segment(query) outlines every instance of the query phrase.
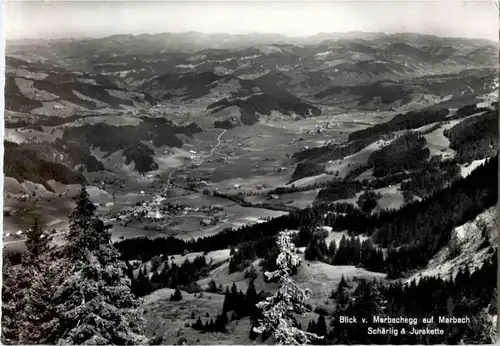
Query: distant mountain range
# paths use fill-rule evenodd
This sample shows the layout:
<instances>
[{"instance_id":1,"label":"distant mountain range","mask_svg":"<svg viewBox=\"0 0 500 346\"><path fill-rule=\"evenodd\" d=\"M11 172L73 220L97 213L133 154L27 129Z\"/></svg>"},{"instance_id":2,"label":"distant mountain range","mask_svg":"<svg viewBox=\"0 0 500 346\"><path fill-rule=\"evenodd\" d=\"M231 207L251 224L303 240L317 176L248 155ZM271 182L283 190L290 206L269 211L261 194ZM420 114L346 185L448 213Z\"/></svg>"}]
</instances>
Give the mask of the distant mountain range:
<instances>
[{"instance_id":1,"label":"distant mountain range","mask_svg":"<svg viewBox=\"0 0 500 346\"><path fill-rule=\"evenodd\" d=\"M179 34L120 35L94 39L17 42L8 42L6 62L6 127L33 126L56 126L72 123L80 126L90 121L90 117L115 115L130 133L123 138L116 134L113 126L104 129L116 141L106 144L112 151L125 148L128 162L133 160L142 173L154 168L152 156L141 141L157 140L153 134L160 129L158 124L149 124L147 118L140 118L144 125L137 126L137 117L154 115L162 117L176 108L189 104L214 127L225 128L254 125L265 117L298 119L321 116L323 105L351 109L395 111L404 105L416 109L437 104L451 109L454 101L459 106L476 103L479 98L498 89L497 67L498 61L498 44L488 41L413 34L356 33L337 34L321 34L300 38L260 34L238 35L189 33ZM173 135L182 131L174 125L162 125L161 130L172 134L170 145L181 146L184 140ZM73 129L72 135L83 137L92 146L103 146L86 137L97 125L88 125L79 132ZM188 135L204 129L187 130ZM95 161L85 159L90 167ZM189 113L185 108L178 116Z\"/></svg>"},{"instance_id":2,"label":"distant mountain range","mask_svg":"<svg viewBox=\"0 0 500 346\"><path fill-rule=\"evenodd\" d=\"M278 91L281 96L285 91L300 98L323 101L329 103L378 108L392 107L430 97L433 101L468 93L489 91L494 84L491 79L491 69L497 68L498 44L487 40L439 37L430 35L369 33L318 34L310 37L292 38L279 35L257 34L239 35L188 33L179 34L119 35L94 39L44 41L23 45L19 42L7 43L7 73L9 77L30 78L18 75L25 70L58 75L56 79L71 75L74 90L106 104L130 104L139 98L152 102L148 95L158 96L163 100L171 98L195 98L210 95L218 100L207 100L207 105L238 92L240 96L248 96L257 91ZM143 93L139 95L128 94L127 101L119 102L93 87L75 85L85 79L96 81L103 88ZM8 93L19 94L12 81L8 81ZM61 73L66 70L77 71L83 75L77 77L74 72ZM463 70L475 71L464 78ZM43 89L43 81L36 81L37 86ZM64 97L75 101L74 94ZM48 88L57 93L56 86ZM16 101L10 103L14 109Z\"/></svg>"}]
</instances>

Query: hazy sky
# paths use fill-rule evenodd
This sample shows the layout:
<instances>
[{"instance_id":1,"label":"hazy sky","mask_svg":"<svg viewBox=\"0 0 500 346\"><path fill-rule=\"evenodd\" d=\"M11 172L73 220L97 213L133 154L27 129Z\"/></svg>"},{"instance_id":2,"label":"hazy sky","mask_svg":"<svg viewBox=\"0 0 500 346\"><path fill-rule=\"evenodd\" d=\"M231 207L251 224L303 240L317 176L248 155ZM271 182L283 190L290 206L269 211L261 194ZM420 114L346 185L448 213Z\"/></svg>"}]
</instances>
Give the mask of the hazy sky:
<instances>
[{"instance_id":1,"label":"hazy sky","mask_svg":"<svg viewBox=\"0 0 500 346\"><path fill-rule=\"evenodd\" d=\"M453 36L485 38L498 41L498 14L491 0L405 1L312 1L308 0L282 1L152 1L16 1L8 0L5 6L7 39L28 38L51 38L93 36L105 36L113 34L130 34L195 31L210 33L243 33L256 32L279 33L291 36L303 36L323 32L373 31L390 32L416 32L447 36Z\"/></svg>"}]
</instances>

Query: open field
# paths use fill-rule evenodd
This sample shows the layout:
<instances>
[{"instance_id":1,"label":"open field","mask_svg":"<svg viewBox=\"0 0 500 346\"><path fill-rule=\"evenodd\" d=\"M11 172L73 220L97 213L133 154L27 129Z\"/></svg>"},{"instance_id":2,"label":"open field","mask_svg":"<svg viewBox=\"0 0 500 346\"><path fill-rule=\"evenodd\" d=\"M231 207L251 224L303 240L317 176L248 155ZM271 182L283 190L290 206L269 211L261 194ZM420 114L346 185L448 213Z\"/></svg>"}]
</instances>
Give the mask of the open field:
<instances>
[{"instance_id":1,"label":"open field","mask_svg":"<svg viewBox=\"0 0 500 346\"><path fill-rule=\"evenodd\" d=\"M185 327L186 322L193 323L190 313L194 312L195 316L205 316L207 312L211 318L221 311L224 295L204 292L202 295L189 293L182 291L183 300L179 302L173 302L168 300L174 289L161 289L145 297L143 305L148 322L147 335L162 336L164 342L172 343L181 338L186 338L190 343L199 344L212 341L213 337L226 340L231 344L235 341L246 342L250 326L247 319L229 322L227 334L220 334L200 333L190 328ZM347 280L359 278L384 278L385 274L375 273L351 266L334 266L319 262L305 261L302 255L302 262L297 275L293 277L300 287L311 289L313 294L310 301L313 307L333 308L332 302L329 298L332 289L336 288L343 275ZM207 277L198 281L202 289L206 288L210 280L214 280L218 286L229 287L235 282L238 290L245 292L248 286L248 279L245 279L243 272L228 273L228 263L224 263L212 271ZM275 292L279 286L275 283L265 283L262 278L262 272L258 260L253 263L258 275L254 283L258 292ZM218 262L227 258L228 252L222 251L208 253L207 258L213 258L214 262ZM185 256L174 256L174 260L168 259L179 263L188 258L193 259L202 253L192 253ZM313 313L300 318L301 322L306 325L312 319L317 319L317 314ZM333 239L339 241L343 233L335 233Z\"/></svg>"},{"instance_id":2,"label":"open field","mask_svg":"<svg viewBox=\"0 0 500 346\"><path fill-rule=\"evenodd\" d=\"M380 140L369 145L355 154L351 155L339 160L334 161L326 167L327 172L334 173L338 172L340 178L344 178L352 171L359 168L367 165L371 154L376 151L379 150L390 143L390 141Z\"/></svg>"},{"instance_id":3,"label":"open field","mask_svg":"<svg viewBox=\"0 0 500 346\"><path fill-rule=\"evenodd\" d=\"M442 155L444 159L448 159L453 158L456 154L454 150L450 148L450 142L448 138L444 136L443 132L451 128L456 125L459 121L451 121L450 123L441 125L441 127L430 133L424 135L426 142L426 146L430 152L430 157L437 155Z\"/></svg>"},{"instance_id":4,"label":"open field","mask_svg":"<svg viewBox=\"0 0 500 346\"><path fill-rule=\"evenodd\" d=\"M271 197L265 194L245 197L245 200L254 203L268 203L272 205L285 205L295 207L300 209L304 209L311 206L318 194L318 192L322 189L318 188L309 190L290 193L285 193L277 195Z\"/></svg>"}]
</instances>

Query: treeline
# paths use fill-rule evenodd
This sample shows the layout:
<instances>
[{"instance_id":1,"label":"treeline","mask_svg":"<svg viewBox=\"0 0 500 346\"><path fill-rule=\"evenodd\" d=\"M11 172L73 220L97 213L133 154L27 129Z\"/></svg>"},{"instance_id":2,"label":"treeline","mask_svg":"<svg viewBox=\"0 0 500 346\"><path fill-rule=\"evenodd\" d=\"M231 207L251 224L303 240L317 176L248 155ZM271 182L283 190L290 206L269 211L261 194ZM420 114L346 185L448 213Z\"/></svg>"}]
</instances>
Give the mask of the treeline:
<instances>
[{"instance_id":1,"label":"treeline","mask_svg":"<svg viewBox=\"0 0 500 346\"><path fill-rule=\"evenodd\" d=\"M83 115L77 113L67 117L53 116L41 115L37 115L36 119L27 121L25 120L18 120L14 122L10 121L5 121L5 128L11 128L18 129L22 128L33 129L38 131L43 132L43 128L41 126L55 127L67 124L75 121L83 117Z\"/></svg>"},{"instance_id":2,"label":"treeline","mask_svg":"<svg viewBox=\"0 0 500 346\"><path fill-rule=\"evenodd\" d=\"M292 158L298 161L305 161L313 163L320 163L325 162L331 160L337 160L356 153L377 140L377 137L370 137L340 145L336 144L332 144L325 146L318 147L300 151L293 154Z\"/></svg>"},{"instance_id":3,"label":"treeline","mask_svg":"<svg viewBox=\"0 0 500 346\"><path fill-rule=\"evenodd\" d=\"M155 169L159 166L153 161L154 151L142 142L145 141L152 141L153 145L157 147L166 145L174 147L181 147L183 143L176 135L181 134L189 136L202 131L197 125L193 123L187 126L176 126L169 121L163 118L152 118L142 117L142 121L139 125L131 126L112 126L104 123L92 124L86 124L82 126L74 127L65 127L62 140L65 142L84 144L89 147L98 147L109 154L122 149L127 163L135 162L135 168L141 173L147 172Z\"/></svg>"},{"instance_id":4,"label":"treeline","mask_svg":"<svg viewBox=\"0 0 500 346\"><path fill-rule=\"evenodd\" d=\"M233 311L233 319L239 319L250 316L250 317L255 318L260 314L260 310L256 306L257 303L264 299L264 292L257 293L254 282L254 279L250 279L248 287L245 293L240 290L238 291L234 281L230 290L226 285L224 301L222 309L222 314L224 314Z\"/></svg>"},{"instance_id":5,"label":"treeline","mask_svg":"<svg viewBox=\"0 0 500 346\"><path fill-rule=\"evenodd\" d=\"M333 180L329 181L317 182L310 185L296 187L293 183L290 187L278 187L265 193L268 195L276 194L277 195L306 191L318 188L327 188L332 184L341 184L346 181L351 181L353 177L355 177L367 170L373 168L370 166L362 167L358 170L353 170L352 177L350 173L345 179L337 178ZM404 171L381 177L375 177L368 179L358 180L361 184L363 189L378 189L399 183L413 176L417 172L408 172ZM256 195L259 193L251 193L248 195Z\"/></svg>"},{"instance_id":6,"label":"treeline","mask_svg":"<svg viewBox=\"0 0 500 346\"><path fill-rule=\"evenodd\" d=\"M62 75L51 74L43 80L33 80L33 86L39 90L43 90L58 96L63 100L69 101L75 104L91 110L99 108L98 104L90 99L93 99L109 104L112 108L118 108L122 105L134 106L134 102L131 100L119 98L112 95L106 89L121 89L109 80L97 77L96 80L99 84L92 84L79 82L76 76L70 74ZM80 93L89 98L85 99L77 95L75 91Z\"/></svg>"},{"instance_id":7,"label":"treeline","mask_svg":"<svg viewBox=\"0 0 500 346\"><path fill-rule=\"evenodd\" d=\"M213 317L209 320L208 312L205 316L205 320L204 324L200 315L195 319L194 310L191 315L191 319L196 321L190 325L193 329L204 332L217 332L226 333L227 331L226 326L230 320L237 320L242 318L249 317L254 321L261 315L260 311L256 306L264 297L263 292L257 293L253 279L251 279L245 294L242 290L238 290L234 282L232 285L230 290L227 285L224 294L224 300L222 310L216 317L214 321ZM224 293L219 289L214 289L217 287L215 281L211 280L208 291L212 293Z\"/></svg>"},{"instance_id":8,"label":"treeline","mask_svg":"<svg viewBox=\"0 0 500 346\"><path fill-rule=\"evenodd\" d=\"M274 189L270 190L265 194L269 195L273 195L274 194L279 195L298 192L306 191L318 188L323 188L327 187L330 183L330 181L321 181L310 184L312 185L295 186L295 184L291 184L290 186L286 186L278 187Z\"/></svg>"},{"instance_id":9,"label":"treeline","mask_svg":"<svg viewBox=\"0 0 500 346\"><path fill-rule=\"evenodd\" d=\"M43 103L38 100L34 100L30 98L25 96L21 91L16 82L14 76L5 76L5 109L17 112L28 113L35 109L43 107Z\"/></svg>"},{"instance_id":10,"label":"treeline","mask_svg":"<svg viewBox=\"0 0 500 346\"><path fill-rule=\"evenodd\" d=\"M460 163L464 163L483 158L490 157L496 154L498 146L498 112L491 111L483 115L476 116L463 120L452 128L444 131L444 135L450 139L450 147L457 152L456 158Z\"/></svg>"},{"instance_id":11,"label":"treeline","mask_svg":"<svg viewBox=\"0 0 500 346\"><path fill-rule=\"evenodd\" d=\"M172 237L151 239L143 238L128 239L116 244L125 259L150 258L158 254L172 254L184 251L212 251L246 243L247 252L257 255L270 253L271 241L266 239L274 236L280 231L286 229L298 229L302 226L329 226L335 229L348 229L351 235L364 234L373 235L375 244L391 248L387 260L393 272L400 273L425 266L430 258L450 240L451 229L472 219L487 208L496 204L497 158L495 157L476 169L466 178L459 178L452 185L429 197L396 210L385 211L372 215L368 215L354 206L342 204L319 204L303 210L295 211L263 223L246 226L234 231L227 229L215 235L190 241L184 241ZM258 243L265 239L265 243Z\"/></svg>"},{"instance_id":12,"label":"treeline","mask_svg":"<svg viewBox=\"0 0 500 346\"><path fill-rule=\"evenodd\" d=\"M234 128L235 126L231 121L226 119L227 120L215 120L213 124L214 128L226 129L228 130Z\"/></svg>"},{"instance_id":13,"label":"treeline","mask_svg":"<svg viewBox=\"0 0 500 346\"><path fill-rule=\"evenodd\" d=\"M313 232L303 228L300 232L306 234L298 234L299 244L302 245L304 240L309 238L304 255L306 260L313 261L320 261L334 265L350 265L359 266L371 271L380 272L384 272L385 268L384 258L382 250L376 248L370 239L361 240L359 237L348 237L343 234L338 246L334 239L327 245L325 241L325 237L319 232Z\"/></svg>"},{"instance_id":14,"label":"treeline","mask_svg":"<svg viewBox=\"0 0 500 346\"><path fill-rule=\"evenodd\" d=\"M361 194L356 202L360 209L365 213L370 213L377 207L378 203L378 201L382 196L381 194L372 190L367 190Z\"/></svg>"},{"instance_id":15,"label":"treeline","mask_svg":"<svg viewBox=\"0 0 500 346\"><path fill-rule=\"evenodd\" d=\"M221 193L217 191L213 191L213 196L227 199L239 204L240 206L245 207L261 208L265 209L281 211L289 212L298 209L292 206L288 206L282 203L278 204L279 203L252 203L244 199L245 193L231 194L227 194Z\"/></svg>"},{"instance_id":16,"label":"treeline","mask_svg":"<svg viewBox=\"0 0 500 346\"><path fill-rule=\"evenodd\" d=\"M436 252L449 241L451 230L455 227L475 217L486 208L494 204L496 199L496 185L492 182L496 181L496 168L494 160L479 168L473 173L474 177L459 179L456 183L440 192L420 202L414 203L397 211L384 211L376 215L368 216L360 211L353 210L354 206L335 205L335 208L344 208L347 215L340 215L339 210L334 215L326 213L311 220L312 225L319 220L324 220L323 224L340 229L346 229L355 234L374 234L374 242L390 249L383 270L395 278L406 272L423 267ZM242 246L249 255L257 257L259 253L265 254L270 252L270 240L266 239L263 243L255 242ZM246 257L251 259L255 257Z\"/></svg>"},{"instance_id":17,"label":"treeline","mask_svg":"<svg viewBox=\"0 0 500 346\"><path fill-rule=\"evenodd\" d=\"M64 184L79 184L87 182L85 178L80 172L75 172L63 164L41 158L39 153L33 149L31 149L26 145L4 141L4 172L5 176L14 178L21 182L27 180L41 184L49 191L54 191L47 181L54 180Z\"/></svg>"},{"instance_id":18,"label":"treeline","mask_svg":"<svg viewBox=\"0 0 500 346\"><path fill-rule=\"evenodd\" d=\"M422 110L412 111L403 114L399 114L389 121L385 123L375 125L366 129L353 132L349 135L348 139L351 141L364 139L382 134L391 133L396 131L414 129L436 122L443 121L448 116L450 112L448 108L440 108L430 107Z\"/></svg>"},{"instance_id":19,"label":"treeline","mask_svg":"<svg viewBox=\"0 0 500 346\"><path fill-rule=\"evenodd\" d=\"M300 179L325 173L325 165L320 163L310 162L300 162L296 167L292 175L292 181Z\"/></svg>"},{"instance_id":20,"label":"treeline","mask_svg":"<svg viewBox=\"0 0 500 346\"><path fill-rule=\"evenodd\" d=\"M416 196L423 198L433 194L445 187L453 181L460 175L461 169L455 162L443 162L434 165L431 163L424 168L415 173L412 178L402 182L401 185L401 191L408 193L404 195L409 197Z\"/></svg>"},{"instance_id":21,"label":"treeline","mask_svg":"<svg viewBox=\"0 0 500 346\"><path fill-rule=\"evenodd\" d=\"M209 333L213 332L226 333L227 331L226 326L229 321L226 312L221 314L217 315L215 321L212 317L209 321L207 317L204 323L201 317L202 316L198 316L195 321L191 325L192 328L196 330L204 333L208 332ZM190 317L194 317L194 314Z\"/></svg>"},{"instance_id":22,"label":"treeline","mask_svg":"<svg viewBox=\"0 0 500 346\"><path fill-rule=\"evenodd\" d=\"M411 204L401 209L393 214L381 213L377 219L376 229L372 228L374 242L384 247L390 247L387 259L390 270L397 274L425 266L429 259L442 247L448 243L453 228L473 219L485 209L494 205L497 200L497 174L496 170L497 158L487 162L487 164L479 167L466 179L459 179L449 187L420 202Z\"/></svg>"},{"instance_id":23,"label":"treeline","mask_svg":"<svg viewBox=\"0 0 500 346\"><path fill-rule=\"evenodd\" d=\"M86 344L114 344L147 345L149 341L144 335L144 328L140 306L141 302L132 294L127 276L125 263L119 259L120 254L112 244L109 229L94 213L96 208L83 186L75 200L76 206L69 218L68 231L61 246L53 246L51 234L44 229L42 219L38 216L34 216L33 225L26 233L26 245L27 251L23 253L21 263L16 265L4 260L2 275L3 282L2 293L2 344L53 344L81 345Z\"/></svg>"},{"instance_id":24,"label":"treeline","mask_svg":"<svg viewBox=\"0 0 500 346\"><path fill-rule=\"evenodd\" d=\"M209 110L213 109L214 112L233 106L238 106L242 112L241 120L244 125L254 125L258 120L260 114L265 115L270 115L273 110L279 111L280 113L288 115L296 114L302 116L317 116L321 115L321 110L313 105L305 102L284 90L276 90L266 90L265 93L258 94L254 94L244 99L238 98L231 100L225 98L209 105L207 108Z\"/></svg>"},{"instance_id":25,"label":"treeline","mask_svg":"<svg viewBox=\"0 0 500 346\"><path fill-rule=\"evenodd\" d=\"M479 269L472 271L462 268L454 278L424 277L417 282L413 281L408 284L397 282L386 284L374 281L360 280L358 286L353 290L343 279L333 296L337 303L337 309L333 315L326 334L325 344L488 344L493 341L491 331L495 329L489 314L496 315L496 276L497 268L496 253L492 249L491 256ZM419 318L419 322L413 325L406 325L407 334L368 334L368 328L400 328L402 324L390 323L376 323L373 319L374 315L380 318L389 317L398 317ZM463 324L449 323L439 323L437 316L463 318L469 318L472 322ZM417 329L426 328L439 328L444 331L443 335L435 334L409 334L412 327ZM359 321L364 317L368 323L340 324L340 316L356 317ZM422 317L428 318L433 317L433 322L422 323Z\"/></svg>"},{"instance_id":26,"label":"treeline","mask_svg":"<svg viewBox=\"0 0 500 346\"><path fill-rule=\"evenodd\" d=\"M404 171L400 172L381 177L377 177L375 178L362 180L361 182L364 188L374 189L378 189L386 187L390 185L395 185L400 183L414 176L417 172L408 172Z\"/></svg>"},{"instance_id":27,"label":"treeline","mask_svg":"<svg viewBox=\"0 0 500 346\"><path fill-rule=\"evenodd\" d=\"M150 276L146 266L141 267L135 276L132 267L127 261L127 273L132 282L131 290L138 298L148 294L155 290L163 288L179 288L189 292L200 290L196 283L199 279L208 274L212 268L212 264L206 262L205 256L198 256L192 261L185 259L183 263L179 265L172 261L169 265L169 259L163 262L163 267L159 270L160 265L153 265ZM153 258L152 263L156 263Z\"/></svg>"},{"instance_id":28,"label":"treeline","mask_svg":"<svg viewBox=\"0 0 500 346\"><path fill-rule=\"evenodd\" d=\"M384 176L408 170L414 170L420 168L423 163L428 159L430 153L428 148L425 148L426 142L425 138L418 134L413 132L409 132L392 141L387 146L383 147L379 150L372 153L369 158L369 163L373 168L373 175L376 177Z\"/></svg>"},{"instance_id":29,"label":"treeline","mask_svg":"<svg viewBox=\"0 0 500 346\"><path fill-rule=\"evenodd\" d=\"M457 110L454 116L450 117L450 119L459 119L467 117L481 112L485 112L492 111L492 109L485 107L478 107L477 104L470 104L472 105L467 105L462 107ZM491 105L495 107L495 104L494 103Z\"/></svg>"},{"instance_id":30,"label":"treeline","mask_svg":"<svg viewBox=\"0 0 500 346\"><path fill-rule=\"evenodd\" d=\"M337 200L353 198L359 192L363 190L363 186L361 182L357 181L335 180L330 182L329 182L327 187L319 191L314 203L315 204L326 202L332 202Z\"/></svg>"},{"instance_id":31,"label":"treeline","mask_svg":"<svg viewBox=\"0 0 500 346\"><path fill-rule=\"evenodd\" d=\"M229 273L240 271L240 272L249 267L252 268L252 262L259 258L264 259L261 263L264 270L271 271L275 269L273 266L273 261L269 260L277 253L277 249L275 245L276 240L274 236L269 236L258 240L245 242L238 244L237 251L232 251L231 257L229 263Z\"/></svg>"},{"instance_id":32,"label":"treeline","mask_svg":"<svg viewBox=\"0 0 500 346\"><path fill-rule=\"evenodd\" d=\"M53 145L55 149L59 152L63 153L65 162L66 164L75 166L79 165L83 165L88 172L92 172L101 171L105 169L104 164L91 154L90 147L84 146L80 143L75 141L65 141L61 139L57 138ZM37 145L41 145L38 142Z\"/></svg>"}]
</instances>

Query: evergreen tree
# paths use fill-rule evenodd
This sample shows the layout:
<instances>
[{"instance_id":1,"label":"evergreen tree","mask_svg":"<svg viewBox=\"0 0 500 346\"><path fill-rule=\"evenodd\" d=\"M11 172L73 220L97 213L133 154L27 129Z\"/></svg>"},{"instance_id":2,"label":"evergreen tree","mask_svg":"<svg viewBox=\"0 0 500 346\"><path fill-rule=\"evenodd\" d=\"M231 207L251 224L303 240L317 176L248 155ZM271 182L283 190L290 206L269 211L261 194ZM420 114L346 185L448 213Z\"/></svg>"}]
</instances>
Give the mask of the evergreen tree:
<instances>
[{"instance_id":1,"label":"evergreen tree","mask_svg":"<svg viewBox=\"0 0 500 346\"><path fill-rule=\"evenodd\" d=\"M380 195L376 194L373 190L369 190L360 195L360 196L357 202L358 206L360 207L362 211L366 213L370 213L377 205L377 201L380 197Z\"/></svg>"},{"instance_id":2,"label":"evergreen tree","mask_svg":"<svg viewBox=\"0 0 500 346\"><path fill-rule=\"evenodd\" d=\"M44 231L42 224L39 217L35 215L32 226L26 233L26 238L27 238L25 243L28 251L29 256L28 256L31 261L36 262L36 260L42 253L46 253L48 251L51 238L48 233Z\"/></svg>"},{"instance_id":3,"label":"evergreen tree","mask_svg":"<svg viewBox=\"0 0 500 346\"><path fill-rule=\"evenodd\" d=\"M221 321L224 325L228 323L228 319L227 314L226 312L222 312L220 316L221 316Z\"/></svg>"},{"instance_id":4,"label":"evergreen tree","mask_svg":"<svg viewBox=\"0 0 500 346\"><path fill-rule=\"evenodd\" d=\"M234 297L235 296L238 294L237 285L236 287L234 280L231 288L231 293Z\"/></svg>"},{"instance_id":5,"label":"evergreen tree","mask_svg":"<svg viewBox=\"0 0 500 346\"><path fill-rule=\"evenodd\" d=\"M216 282L212 279L211 279L208 286L208 291L212 293L217 293L217 286Z\"/></svg>"},{"instance_id":6,"label":"evergreen tree","mask_svg":"<svg viewBox=\"0 0 500 346\"><path fill-rule=\"evenodd\" d=\"M342 275L339 283L337 287L336 291L332 292L332 298L336 300L339 308L344 308L349 301L349 296L347 290L349 286L346 281L344 275Z\"/></svg>"},{"instance_id":7,"label":"evergreen tree","mask_svg":"<svg viewBox=\"0 0 500 346\"><path fill-rule=\"evenodd\" d=\"M199 315L194 325L193 326L194 329L198 330L202 330L203 328L203 324L200 316Z\"/></svg>"},{"instance_id":8,"label":"evergreen tree","mask_svg":"<svg viewBox=\"0 0 500 346\"><path fill-rule=\"evenodd\" d=\"M160 274L157 273L159 272L154 271L152 276L151 277L151 281L150 279L151 284L157 284L161 283L161 278Z\"/></svg>"},{"instance_id":9,"label":"evergreen tree","mask_svg":"<svg viewBox=\"0 0 500 346\"><path fill-rule=\"evenodd\" d=\"M58 263L57 259L50 254L48 244L50 239L44 232L39 218L35 215L33 225L27 233L27 251L22 256L21 263L15 266L11 265L10 261L4 259L2 298L2 342L8 343L32 344L45 342L49 333L48 325L55 313L51 299L54 287L53 282L55 275L54 269Z\"/></svg>"},{"instance_id":10,"label":"evergreen tree","mask_svg":"<svg viewBox=\"0 0 500 346\"><path fill-rule=\"evenodd\" d=\"M228 287L226 285L226 290L223 304L223 308L222 311L225 312L231 311L233 308L231 298L232 297Z\"/></svg>"},{"instance_id":11,"label":"evergreen tree","mask_svg":"<svg viewBox=\"0 0 500 346\"><path fill-rule=\"evenodd\" d=\"M318 235L314 235L312 239L307 246L304 255L306 260L312 261L323 260L324 260L328 252L328 248L326 244L324 239L319 237Z\"/></svg>"},{"instance_id":12,"label":"evergreen tree","mask_svg":"<svg viewBox=\"0 0 500 346\"><path fill-rule=\"evenodd\" d=\"M130 281L126 274L127 266L120 258L120 254L111 243L111 237L103 223L94 216L95 207L89 199L84 186L76 200L78 205L70 217L70 231L67 238L68 242L65 248L64 268L59 271L65 274L60 275L56 283L57 288L52 298L57 312L56 316L51 322L51 331L48 343L77 344L145 344L149 341L143 336L143 325L142 314L139 308L140 301L135 298L130 289Z\"/></svg>"},{"instance_id":13,"label":"evergreen tree","mask_svg":"<svg viewBox=\"0 0 500 346\"><path fill-rule=\"evenodd\" d=\"M69 231L66 237L68 242L66 246L67 254L68 257L75 261L85 258L87 251L95 250L95 247L111 239L102 232L95 231L98 226L94 225L99 221L95 218L94 214L96 207L90 200L87 192L85 186L82 186L80 192L75 199L76 207L69 218Z\"/></svg>"},{"instance_id":14,"label":"evergreen tree","mask_svg":"<svg viewBox=\"0 0 500 346\"><path fill-rule=\"evenodd\" d=\"M176 288L174 292L175 293L171 295L170 300L173 301L179 301L183 299L181 291L177 288Z\"/></svg>"},{"instance_id":15,"label":"evergreen tree","mask_svg":"<svg viewBox=\"0 0 500 346\"><path fill-rule=\"evenodd\" d=\"M312 320L311 320L308 325L307 332L310 333L317 333L317 329L316 322L315 322Z\"/></svg>"},{"instance_id":16,"label":"evergreen tree","mask_svg":"<svg viewBox=\"0 0 500 346\"><path fill-rule=\"evenodd\" d=\"M337 265L345 265L349 263L349 256L348 251L349 253L348 247L348 243L347 236L343 235L339 243L338 250L337 248L336 254L332 263L332 264Z\"/></svg>"},{"instance_id":17,"label":"evergreen tree","mask_svg":"<svg viewBox=\"0 0 500 346\"><path fill-rule=\"evenodd\" d=\"M245 297L244 293L240 290L235 298L235 307L234 309L236 314L238 318L242 318L248 314L248 310L246 308L245 301Z\"/></svg>"},{"instance_id":18,"label":"evergreen tree","mask_svg":"<svg viewBox=\"0 0 500 346\"><path fill-rule=\"evenodd\" d=\"M245 309L251 317L256 315L258 311L256 307L257 302L258 298L257 293L254 282L252 279L249 283L245 296Z\"/></svg>"},{"instance_id":19,"label":"evergreen tree","mask_svg":"<svg viewBox=\"0 0 500 346\"><path fill-rule=\"evenodd\" d=\"M336 241L334 240L332 240L329 245L328 250L328 257L330 258L330 262L332 262L334 257L335 257L337 249Z\"/></svg>"},{"instance_id":20,"label":"evergreen tree","mask_svg":"<svg viewBox=\"0 0 500 346\"><path fill-rule=\"evenodd\" d=\"M134 275L133 268L129 261L124 262L126 263L127 269L127 276L128 276L130 280L134 280Z\"/></svg>"},{"instance_id":21,"label":"evergreen tree","mask_svg":"<svg viewBox=\"0 0 500 346\"><path fill-rule=\"evenodd\" d=\"M306 344L322 339L318 335L300 330L297 326L295 314L302 314L308 311L305 303L312 293L308 290L304 290L297 286L295 282L291 279L291 271L300 265L300 259L295 253L293 244L287 231L283 231L278 235L277 244L280 251L276 262L278 269L273 272L266 272L266 276L271 279L275 277L279 278L280 282L280 288L276 294L257 304L257 307L262 310L263 317L259 321L259 326L252 329L257 333L272 332L276 344Z\"/></svg>"},{"instance_id":22,"label":"evergreen tree","mask_svg":"<svg viewBox=\"0 0 500 346\"><path fill-rule=\"evenodd\" d=\"M323 314L322 313L319 317L317 322L316 325L315 333L318 335L323 337L326 336L327 332L326 320Z\"/></svg>"},{"instance_id":23,"label":"evergreen tree","mask_svg":"<svg viewBox=\"0 0 500 346\"><path fill-rule=\"evenodd\" d=\"M463 344L492 344L496 341L496 337L497 333L496 328L489 314L485 310L481 310L477 315L472 317L470 325L466 325L466 332L463 340L462 341Z\"/></svg>"},{"instance_id":24,"label":"evergreen tree","mask_svg":"<svg viewBox=\"0 0 500 346\"><path fill-rule=\"evenodd\" d=\"M139 269L139 274L137 279L134 283L133 286L133 290L134 294L138 297L142 297L151 293L153 289L152 284L145 270L143 270Z\"/></svg>"},{"instance_id":25,"label":"evergreen tree","mask_svg":"<svg viewBox=\"0 0 500 346\"><path fill-rule=\"evenodd\" d=\"M151 260L151 270L153 273L157 271L161 265L161 260L160 256L156 255L158 256L154 256Z\"/></svg>"}]
</instances>

